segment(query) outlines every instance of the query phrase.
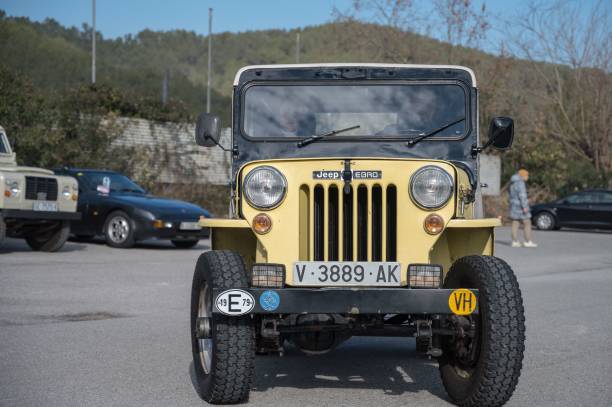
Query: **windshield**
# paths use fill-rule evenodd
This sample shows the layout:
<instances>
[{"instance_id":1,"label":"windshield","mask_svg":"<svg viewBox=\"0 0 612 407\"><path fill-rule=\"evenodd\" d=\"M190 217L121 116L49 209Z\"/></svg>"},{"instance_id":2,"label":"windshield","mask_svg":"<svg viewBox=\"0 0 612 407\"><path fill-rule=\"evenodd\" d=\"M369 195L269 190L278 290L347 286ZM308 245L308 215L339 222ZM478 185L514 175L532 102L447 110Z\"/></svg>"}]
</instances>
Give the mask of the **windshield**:
<instances>
[{"instance_id":1,"label":"windshield","mask_svg":"<svg viewBox=\"0 0 612 407\"><path fill-rule=\"evenodd\" d=\"M272 139L293 138L301 138L334 130L358 125L359 128L336 135L334 139L345 137L401 137L408 138L422 133L426 133L443 125L466 117L466 93L461 85L453 84L356 84L342 85L310 84L277 84L255 85L247 89L244 95L244 114L243 131L247 137ZM466 132L466 121L461 121L430 138L461 138Z\"/></svg>"},{"instance_id":2,"label":"windshield","mask_svg":"<svg viewBox=\"0 0 612 407\"><path fill-rule=\"evenodd\" d=\"M104 172L91 172L80 172L76 174L79 181L84 178L89 188L92 190L104 193L115 192L130 192L144 194L145 190L124 175L116 173Z\"/></svg>"},{"instance_id":3,"label":"windshield","mask_svg":"<svg viewBox=\"0 0 612 407\"><path fill-rule=\"evenodd\" d=\"M0 154L8 154L9 151L5 141L5 134L0 132Z\"/></svg>"}]
</instances>

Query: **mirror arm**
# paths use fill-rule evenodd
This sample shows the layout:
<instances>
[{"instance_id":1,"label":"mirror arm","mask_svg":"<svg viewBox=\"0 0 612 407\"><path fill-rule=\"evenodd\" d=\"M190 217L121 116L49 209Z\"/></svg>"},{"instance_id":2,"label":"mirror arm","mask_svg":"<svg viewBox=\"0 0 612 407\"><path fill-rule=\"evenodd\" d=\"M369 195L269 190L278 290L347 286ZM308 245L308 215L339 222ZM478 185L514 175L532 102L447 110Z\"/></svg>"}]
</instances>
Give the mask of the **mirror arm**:
<instances>
[{"instance_id":1,"label":"mirror arm","mask_svg":"<svg viewBox=\"0 0 612 407\"><path fill-rule=\"evenodd\" d=\"M488 143L483 146L479 147L476 144L472 145L471 152L472 157L476 157L476 156L487 148L489 144Z\"/></svg>"},{"instance_id":2,"label":"mirror arm","mask_svg":"<svg viewBox=\"0 0 612 407\"><path fill-rule=\"evenodd\" d=\"M214 142L216 146L217 146L225 152L233 153L231 154L235 157L237 157L239 155L239 151L237 146L235 145L230 149L231 148L227 148L220 144L220 142L216 140L212 139Z\"/></svg>"},{"instance_id":3,"label":"mirror arm","mask_svg":"<svg viewBox=\"0 0 612 407\"><path fill-rule=\"evenodd\" d=\"M492 144L495 140L494 136L493 138L490 138L484 145L479 147L475 144L472 147L471 151L472 157L474 157L485 150L486 149L490 146L492 145Z\"/></svg>"}]
</instances>

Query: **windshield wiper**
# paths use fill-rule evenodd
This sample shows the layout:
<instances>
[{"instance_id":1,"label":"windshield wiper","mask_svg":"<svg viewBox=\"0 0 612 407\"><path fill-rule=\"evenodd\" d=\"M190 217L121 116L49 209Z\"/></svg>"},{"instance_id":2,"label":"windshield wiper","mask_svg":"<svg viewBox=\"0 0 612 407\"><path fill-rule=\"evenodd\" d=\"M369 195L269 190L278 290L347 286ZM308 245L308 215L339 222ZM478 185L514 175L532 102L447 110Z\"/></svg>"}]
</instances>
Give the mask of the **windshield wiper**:
<instances>
[{"instance_id":1,"label":"windshield wiper","mask_svg":"<svg viewBox=\"0 0 612 407\"><path fill-rule=\"evenodd\" d=\"M297 147L300 148L317 141L340 133L345 132L359 128L360 128L360 125L356 125L350 127L334 130L324 133L310 136L305 138L297 143Z\"/></svg>"},{"instance_id":2,"label":"windshield wiper","mask_svg":"<svg viewBox=\"0 0 612 407\"><path fill-rule=\"evenodd\" d=\"M407 141L407 146L412 146L426 138L433 136L447 129L448 128L465 120L465 117L462 118L454 121L447 124L443 126L432 130L426 133L422 133L416 137L412 138Z\"/></svg>"}]
</instances>

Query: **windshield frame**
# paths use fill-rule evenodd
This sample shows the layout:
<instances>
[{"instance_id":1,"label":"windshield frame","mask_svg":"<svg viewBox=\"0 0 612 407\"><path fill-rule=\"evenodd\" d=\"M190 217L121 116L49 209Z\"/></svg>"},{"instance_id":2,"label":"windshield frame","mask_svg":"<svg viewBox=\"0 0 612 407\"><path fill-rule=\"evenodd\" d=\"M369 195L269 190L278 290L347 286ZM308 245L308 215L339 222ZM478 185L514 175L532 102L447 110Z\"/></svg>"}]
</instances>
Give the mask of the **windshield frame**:
<instances>
[{"instance_id":1,"label":"windshield frame","mask_svg":"<svg viewBox=\"0 0 612 407\"><path fill-rule=\"evenodd\" d=\"M0 131L0 145L7 151L2 151L2 149L0 149L0 155L4 156L8 156L12 155L12 153L11 146L9 142L8 137L4 131Z\"/></svg>"},{"instance_id":2,"label":"windshield frame","mask_svg":"<svg viewBox=\"0 0 612 407\"><path fill-rule=\"evenodd\" d=\"M296 142L304 139L312 135L303 136L259 137L249 136L244 127L246 116L246 94L251 87L264 85L271 86L299 86L303 85L320 86L355 86L412 85L455 85L460 87L464 94L464 114L465 124L463 133L459 136L445 136L428 138L422 141L461 141L468 137L473 130L471 106L472 105L470 88L462 81L456 80L370 80L366 81L350 80L339 82L335 80L299 81L266 80L249 82L240 89L240 111L239 132L241 137L251 142ZM379 136L346 136L327 138L319 141L323 142L387 142L391 141L404 142L419 135L410 133L409 135ZM433 129L422 129L426 132Z\"/></svg>"}]
</instances>

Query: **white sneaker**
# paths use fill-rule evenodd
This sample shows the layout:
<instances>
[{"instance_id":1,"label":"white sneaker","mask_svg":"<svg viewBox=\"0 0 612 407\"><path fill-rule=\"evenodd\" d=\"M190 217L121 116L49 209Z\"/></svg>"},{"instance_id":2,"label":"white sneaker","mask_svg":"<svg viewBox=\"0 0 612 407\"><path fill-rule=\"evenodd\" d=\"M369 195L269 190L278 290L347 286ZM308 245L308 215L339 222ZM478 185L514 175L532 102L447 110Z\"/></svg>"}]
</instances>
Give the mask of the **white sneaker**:
<instances>
[{"instance_id":1,"label":"white sneaker","mask_svg":"<svg viewBox=\"0 0 612 407\"><path fill-rule=\"evenodd\" d=\"M522 245L521 242L517 241L512 241L512 245L510 245L514 248L518 248L523 246Z\"/></svg>"},{"instance_id":2,"label":"white sneaker","mask_svg":"<svg viewBox=\"0 0 612 407\"><path fill-rule=\"evenodd\" d=\"M538 247L538 245L532 241L528 241L524 243L523 246L527 248L534 248Z\"/></svg>"}]
</instances>

